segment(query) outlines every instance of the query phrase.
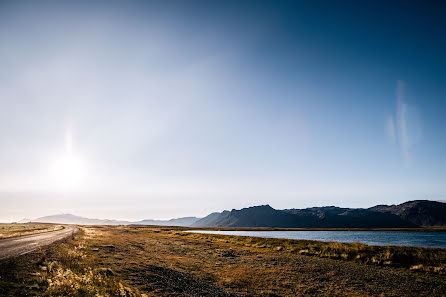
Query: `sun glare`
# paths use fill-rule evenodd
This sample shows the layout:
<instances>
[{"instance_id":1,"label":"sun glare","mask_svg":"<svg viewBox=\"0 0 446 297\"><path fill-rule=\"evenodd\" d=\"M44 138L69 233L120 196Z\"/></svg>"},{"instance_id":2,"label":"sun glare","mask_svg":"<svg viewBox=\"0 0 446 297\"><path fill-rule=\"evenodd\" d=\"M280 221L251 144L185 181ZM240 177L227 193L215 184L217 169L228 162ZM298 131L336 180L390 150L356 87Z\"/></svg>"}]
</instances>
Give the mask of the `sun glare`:
<instances>
[{"instance_id":1,"label":"sun glare","mask_svg":"<svg viewBox=\"0 0 446 297\"><path fill-rule=\"evenodd\" d=\"M84 166L81 160L77 158L71 154L67 154L59 159L54 163L54 173L55 179L57 186L66 189L72 189L79 186L83 180L84 174Z\"/></svg>"}]
</instances>

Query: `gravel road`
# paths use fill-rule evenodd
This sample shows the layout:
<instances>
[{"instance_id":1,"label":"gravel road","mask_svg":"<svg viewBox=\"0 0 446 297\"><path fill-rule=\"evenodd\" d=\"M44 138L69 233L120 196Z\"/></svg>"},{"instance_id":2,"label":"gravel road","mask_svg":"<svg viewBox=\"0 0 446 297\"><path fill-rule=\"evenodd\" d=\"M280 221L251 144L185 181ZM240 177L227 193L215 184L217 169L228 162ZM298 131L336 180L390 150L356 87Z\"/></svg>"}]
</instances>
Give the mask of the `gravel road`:
<instances>
[{"instance_id":1,"label":"gravel road","mask_svg":"<svg viewBox=\"0 0 446 297\"><path fill-rule=\"evenodd\" d=\"M48 245L65 238L70 236L78 231L78 229L74 227L68 227L68 226L63 229L55 231L35 234L4 239L0 239L0 260L25 254L34 251L40 247Z\"/></svg>"}]
</instances>

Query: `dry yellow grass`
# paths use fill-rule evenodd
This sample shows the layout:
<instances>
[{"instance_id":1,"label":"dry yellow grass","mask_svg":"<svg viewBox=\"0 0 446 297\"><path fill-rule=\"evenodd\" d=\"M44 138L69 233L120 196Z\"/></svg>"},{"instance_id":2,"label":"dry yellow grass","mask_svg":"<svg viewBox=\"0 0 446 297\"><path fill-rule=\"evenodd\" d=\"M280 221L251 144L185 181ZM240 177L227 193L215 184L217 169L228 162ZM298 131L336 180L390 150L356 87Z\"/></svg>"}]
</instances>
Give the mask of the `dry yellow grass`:
<instances>
[{"instance_id":1,"label":"dry yellow grass","mask_svg":"<svg viewBox=\"0 0 446 297\"><path fill-rule=\"evenodd\" d=\"M430 265L425 261L431 258L422 256L418 260L424 262L405 267L388 267L377 254L386 259L400 252L387 249L368 255L367 246L358 244L342 244L212 235L195 234L182 232L182 228L127 227L92 226L82 228L81 232L73 238L52 246L47 250L5 263L0 266L0 295L73 296L284 296L315 295L330 296L337 295L360 296L378 295L389 296L442 296L446 290L446 279L444 275L426 272L425 267ZM364 254L371 259L375 258L380 263L358 261L350 256L353 251L358 254ZM306 256L317 248L331 258L322 258L318 255Z\"/></svg>"},{"instance_id":2,"label":"dry yellow grass","mask_svg":"<svg viewBox=\"0 0 446 297\"><path fill-rule=\"evenodd\" d=\"M33 234L46 232L59 230L64 227L61 225L50 224L40 223L25 223L23 224L14 223L10 224L0 224L0 238L9 238L13 237Z\"/></svg>"}]
</instances>

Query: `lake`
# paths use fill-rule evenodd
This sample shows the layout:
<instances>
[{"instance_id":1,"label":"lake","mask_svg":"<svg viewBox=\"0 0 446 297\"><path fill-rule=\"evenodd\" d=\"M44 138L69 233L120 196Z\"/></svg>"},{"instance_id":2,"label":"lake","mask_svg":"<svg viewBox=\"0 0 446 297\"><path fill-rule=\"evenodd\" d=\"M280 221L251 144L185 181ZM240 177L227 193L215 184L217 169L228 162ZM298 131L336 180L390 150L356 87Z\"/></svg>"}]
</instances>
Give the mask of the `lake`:
<instances>
[{"instance_id":1,"label":"lake","mask_svg":"<svg viewBox=\"0 0 446 297\"><path fill-rule=\"evenodd\" d=\"M188 232L210 234L230 235L243 236L275 238L290 239L311 240L322 241L345 242L360 242L371 245L390 245L409 246L432 247L437 247L446 248L446 232L421 232L399 231L227 231L199 230L185 231Z\"/></svg>"}]
</instances>

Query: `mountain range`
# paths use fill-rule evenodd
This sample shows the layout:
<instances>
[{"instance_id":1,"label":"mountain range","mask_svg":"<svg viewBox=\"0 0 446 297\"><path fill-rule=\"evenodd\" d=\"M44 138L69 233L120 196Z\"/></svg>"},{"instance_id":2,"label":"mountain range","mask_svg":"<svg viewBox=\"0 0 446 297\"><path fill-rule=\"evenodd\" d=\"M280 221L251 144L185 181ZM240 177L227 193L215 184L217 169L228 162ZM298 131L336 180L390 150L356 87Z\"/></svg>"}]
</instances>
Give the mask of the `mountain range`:
<instances>
[{"instance_id":1,"label":"mountain range","mask_svg":"<svg viewBox=\"0 0 446 297\"><path fill-rule=\"evenodd\" d=\"M218 213L213 213L199 220L192 224L193 227L270 227L293 228L401 228L424 227L446 226L446 203L434 201L421 200L407 202L397 205L379 205L369 208L342 208L333 206L319 207L315 207L303 209L293 209L277 210L268 205L256 206L237 210L225 211Z\"/></svg>"},{"instance_id":2,"label":"mountain range","mask_svg":"<svg viewBox=\"0 0 446 297\"><path fill-rule=\"evenodd\" d=\"M397 205L379 205L368 208L342 208L334 206L315 207L302 209L291 209L277 210L268 205L256 206L235 210L212 213L203 218L191 217L186 217L167 220L154 220L148 219L135 222L115 220L86 218L69 214L62 214L43 217L26 221L68 224L91 225L151 225L197 227L267 227L290 228L403 228L426 227L446 227L446 203L437 201L417 200L407 202Z\"/></svg>"},{"instance_id":3,"label":"mountain range","mask_svg":"<svg viewBox=\"0 0 446 297\"><path fill-rule=\"evenodd\" d=\"M66 224L89 225L150 225L173 226L190 226L200 218L192 217L186 217L167 220L155 220L149 219L138 221L126 221L122 220L102 219L95 219L87 218L70 214L59 214L57 215L53 215L42 217L35 219L26 219L19 221L19 223L30 222L28 221L36 222L49 223Z\"/></svg>"}]
</instances>

